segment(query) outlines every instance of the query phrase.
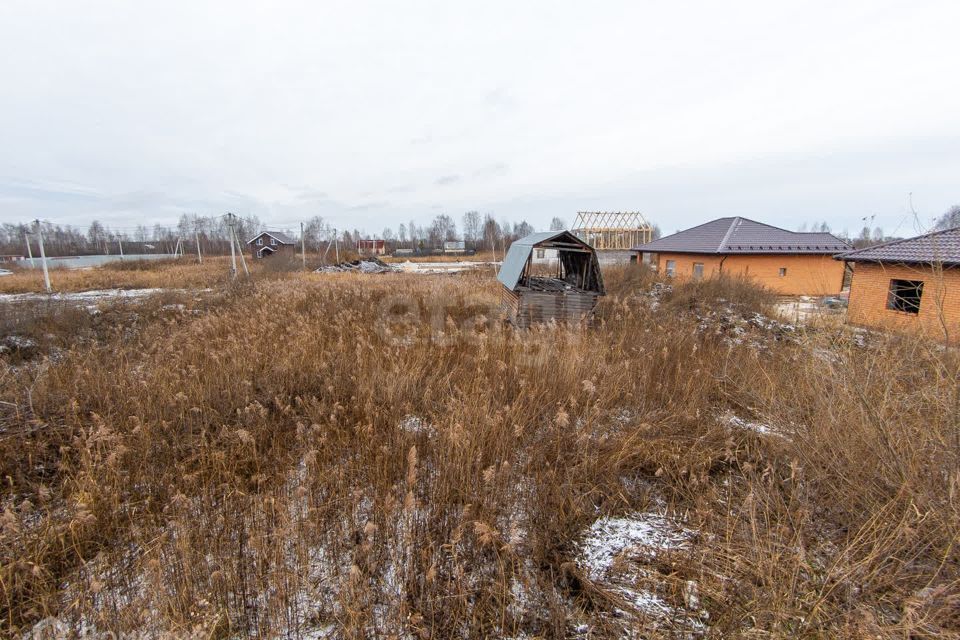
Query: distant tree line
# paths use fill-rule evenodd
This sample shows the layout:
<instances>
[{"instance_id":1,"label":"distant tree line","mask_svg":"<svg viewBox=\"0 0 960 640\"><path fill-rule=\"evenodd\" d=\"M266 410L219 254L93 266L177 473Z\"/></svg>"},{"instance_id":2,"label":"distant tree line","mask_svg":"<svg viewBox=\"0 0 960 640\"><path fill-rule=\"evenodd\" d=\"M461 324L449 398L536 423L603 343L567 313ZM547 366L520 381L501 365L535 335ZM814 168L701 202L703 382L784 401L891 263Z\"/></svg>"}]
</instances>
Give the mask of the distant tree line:
<instances>
[{"instance_id":1,"label":"distant tree line","mask_svg":"<svg viewBox=\"0 0 960 640\"><path fill-rule=\"evenodd\" d=\"M936 220L934 226L934 230L945 230L960 227L960 205L954 205Z\"/></svg>"},{"instance_id":2,"label":"distant tree line","mask_svg":"<svg viewBox=\"0 0 960 640\"><path fill-rule=\"evenodd\" d=\"M836 232L832 231L829 224L825 222L815 222L811 224L803 223L797 231L833 233L838 237L848 241L857 249L875 245L896 240L903 239L903 236L889 235L879 226L872 227L868 224L864 225L856 236L851 237L847 230ZM944 213L935 219L932 230L942 230L960 227L960 205L954 205ZM865 219L865 222L872 219Z\"/></svg>"},{"instance_id":3,"label":"distant tree line","mask_svg":"<svg viewBox=\"0 0 960 640\"><path fill-rule=\"evenodd\" d=\"M861 248L878 244L900 238L887 235L881 227L872 227L865 224L857 235L852 238L847 229L840 231L834 232L826 221L823 222L815 222L809 225L805 223L800 225L797 231L804 232L809 232L830 233L848 242L855 248Z\"/></svg>"},{"instance_id":4,"label":"distant tree line","mask_svg":"<svg viewBox=\"0 0 960 640\"><path fill-rule=\"evenodd\" d=\"M227 255L230 250L230 231L227 216L202 216L195 214L183 214L176 225L138 225L130 227L111 227L94 219L86 229L41 220L38 227L42 233L47 254L51 256L119 254L122 247L124 254L173 253L179 243L185 253L195 253L199 244L203 255ZM502 253L516 240L534 232L534 227L525 220L516 221L498 220L491 214L470 210L461 215L459 223L449 214L438 214L427 224L418 224L414 219L395 228L387 227L378 236L359 229L338 229L321 216L313 216L304 222L302 240L308 252L322 252L336 239L345 247L356 246L361 239L384 239L388 251L407 249L424 251L442 249L445 242L462 241L468 250ZM5 224L0 225L0 254L27 254L26 243L29 235L32 249L38 253L35 223ZM263 224L255 215L236 217L236 233L241 245L259 232L266 230L281 231L301 241L300 229L285 229ZM567 222L559 217L552 217L549 230L567 229ZM659 237L659 227L655 227L654 238Z\"/></svg>"},{"instance_id":5,"label":"distant tree line","mask_svg":"<svg viewBox=\"0 0 960 640\"><path fill-rule=\"evenodd\" d=\"M173 253L180 241L185 253L195 252L198 241L204 254L229 254L230 229L226 217L209 217L183 214L176 226L159 225L148 226L141 224L133 227L111 228L97 220L92 221L86 230L70 225L60 225L45 221L34 223L3 223L0 227L0 254L28 255L27 238L35 257L39 252L36 235L38 230L42 233L46 254L51 256L118 254L122 250L126 254ZM255 215L236 217L236 234L241 243L262 229L262 225Z\"/></svg>"}]
</instances>

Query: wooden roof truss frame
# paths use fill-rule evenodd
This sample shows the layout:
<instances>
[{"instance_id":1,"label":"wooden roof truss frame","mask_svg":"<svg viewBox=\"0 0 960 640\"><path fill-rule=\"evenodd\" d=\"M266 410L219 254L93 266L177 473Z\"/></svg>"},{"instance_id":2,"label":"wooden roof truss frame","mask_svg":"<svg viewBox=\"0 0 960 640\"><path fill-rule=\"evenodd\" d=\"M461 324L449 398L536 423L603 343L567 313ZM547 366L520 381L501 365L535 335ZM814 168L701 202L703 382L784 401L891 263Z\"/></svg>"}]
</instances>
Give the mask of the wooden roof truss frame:
<instances>
[{"instance_id":1,"label":"wooden roof truss frame","mask_svg":"<svg viewBox=\"0 0 960 640\"><path fill-rule=\"evenodd\" d=\"M650 242L653 238L653 227L640 212L578 212L572 233L592 246L595 250L629 250L633 247Z\"/></svg>"}]
</instances>

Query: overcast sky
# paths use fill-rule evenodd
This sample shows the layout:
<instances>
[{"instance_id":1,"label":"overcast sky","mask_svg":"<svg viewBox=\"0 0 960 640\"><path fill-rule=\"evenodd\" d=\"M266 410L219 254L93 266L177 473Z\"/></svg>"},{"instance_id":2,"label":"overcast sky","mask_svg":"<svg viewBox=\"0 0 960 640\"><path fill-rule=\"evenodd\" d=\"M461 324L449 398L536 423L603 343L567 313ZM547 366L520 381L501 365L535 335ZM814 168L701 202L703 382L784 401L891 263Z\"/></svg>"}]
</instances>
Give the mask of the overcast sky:
<instances>
[{"instance_id":1,"label":"overcast sky","mask_svg":"<svg viewBox=\"0 0 960 640\"><path fill-rule=\"evenodd\" d=\"M668 232L724 215L741 215L792 229L815 220L855 233L868 215L888 231L913 232L908 193L924 224L960 200L960 2L777 2L499 2L394 2L86 1L0 0L0 221L42 219L85 226L94 217L115 228L175 221L182 212L255 214L271 227L288 228L315 214L337 226L377 231L413 219L423 224L439 212L458 218L468 208L545 228L554 215L572 222L578 210L640 210Z\"/></svg>"}]
</instances>

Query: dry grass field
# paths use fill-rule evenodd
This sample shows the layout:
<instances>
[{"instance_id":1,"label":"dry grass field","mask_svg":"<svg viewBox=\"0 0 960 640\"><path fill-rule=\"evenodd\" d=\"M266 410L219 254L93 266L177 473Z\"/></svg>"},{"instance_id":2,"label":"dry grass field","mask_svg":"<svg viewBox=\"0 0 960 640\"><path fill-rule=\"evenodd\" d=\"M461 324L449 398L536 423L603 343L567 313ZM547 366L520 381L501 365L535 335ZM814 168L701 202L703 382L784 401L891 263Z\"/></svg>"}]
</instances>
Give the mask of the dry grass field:
<instances>
[{"instance_id":1,"label":"dry grass field","mask_svg":"<svg viewBox=\"0 0 960 640\"><path fill-rule=\"evenodd\" d=\"M49 270L53 290L59 292L73 292L116 288L127 289L170 288L201 288L222 285L229 280L230 257L207 257L201 265L192 257L185 257L180 259L159 261L130 261L109 263L98 268L74 269L59 268ZM0 293L18 293L41 292L44 286L43 274L41 268L20 268L11 276L0 277ZM260 268L255 264L251 265L248 257L248 266L254 269Z\"/></svg>"},{"instance_id":2,"label":"dry grass field","mask_svg":"<svg viewBox=\"0 0 960 640\"><path fill-rule=\"evenodd\" d=\"M771 296L738 281L711 281L666 287L639 267L605 272L609 291L594 328L550 326L515 332L497 320L498 284L488 275L260 275L232 287L198 269L164 266L151 273L99 270L78 275L87 286L214 287L213 292L167 300L103 303L99 328L49 320L58 350L4 358L0 368L0 634L13 637L59 637L332 638L865 638L960 638L958 554L960 467L960 356L933 344L831 328L806 330L770 320Z\"/></svg>"}]
</instances>

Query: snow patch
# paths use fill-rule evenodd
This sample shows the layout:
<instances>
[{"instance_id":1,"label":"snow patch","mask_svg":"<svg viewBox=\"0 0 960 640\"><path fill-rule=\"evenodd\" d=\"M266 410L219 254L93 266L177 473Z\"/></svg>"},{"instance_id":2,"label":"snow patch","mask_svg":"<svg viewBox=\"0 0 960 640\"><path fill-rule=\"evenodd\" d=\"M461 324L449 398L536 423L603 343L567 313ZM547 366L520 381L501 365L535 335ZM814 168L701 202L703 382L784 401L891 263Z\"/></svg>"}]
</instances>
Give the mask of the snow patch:
<instances>
[{"instance_id":1,"label":"snow patch","mask_svg":"<svg viewBox=\"0 0 960 640\"><path fill-rule=\"evenodd\" d=\"M134 299L141 298L165 291L161 288L149 288L145 289L108 289L66 293L36 293L0 294L0 302L14 303L36 301L53 301L82 302L97 301L107 299Z\"/></svg>"},{"instance_id":2,"label":"snow patch","mask_svg":"<svg viewBox=\"0 0 960 640\"><path fill-rule=\"evenodd\" d=\"M688 580L683 587L683 605L674 606L667 601L658 587L668 579L650 565L662 554L688 549L697 532L681 525L674 519L657 512L641 512L615 517L604 517L594 522L586 532L580 547L578 563L594 585L621 599L628 610L616 610L612 619L626 624L624 637L647 637L638 634L640 626L661 634L673 631L680 637L702 636L708 630L704 622L710 614L701 608L696 581Z\"/></svg>"},{"instance_id":3,"label":"snow patch","mask_svg":"<svg viewBox=\"0 0 960 640\"><path fill-rule=\"evenodd\" d=\"M651 560L661 551L685 548L695 532L678 525L671 519L656 513L640 513L627 516L601 518L592 524L581 546L581 559L591 580L602 580L612 568L617 558L627 551L637 552Z\"/></svg>"},{"instance_id":4,"label":"snow patch","mask_svg":"<svg viewBox=\"0 0 960 640\"><path fill-rule=\"evenodd\" d=\"M763 423L750 421L742 418L728 411L720 417L722 421L733 428L752 431L758 434L768 436L773 436L786 439L789 439L783 429Z\"/></svg>"},{"instance_id":5,"label":"snow patch","mask_svg":"<svg viewBox=\"0 0 960 640\"><path fill-rule=\"evenodd\" d=\"M398 268L405 273L426 274L457 273L476 269L488 266L499 266L499 262L462 261L452 262L415 262L407 261L398 265Z\"/></svg>"},{"instance_id":6,"label":"snow patch","mask_svg":"<svg viewBox=\"0 0 960 640\"><path fill-rule=\"evenodd\" d=\"M436 432L434 426L421 417L414 415L405 415L399 422L398 427L403 431L412 435L422 434L430 436Z\"/></svg>"}]
</instances>

